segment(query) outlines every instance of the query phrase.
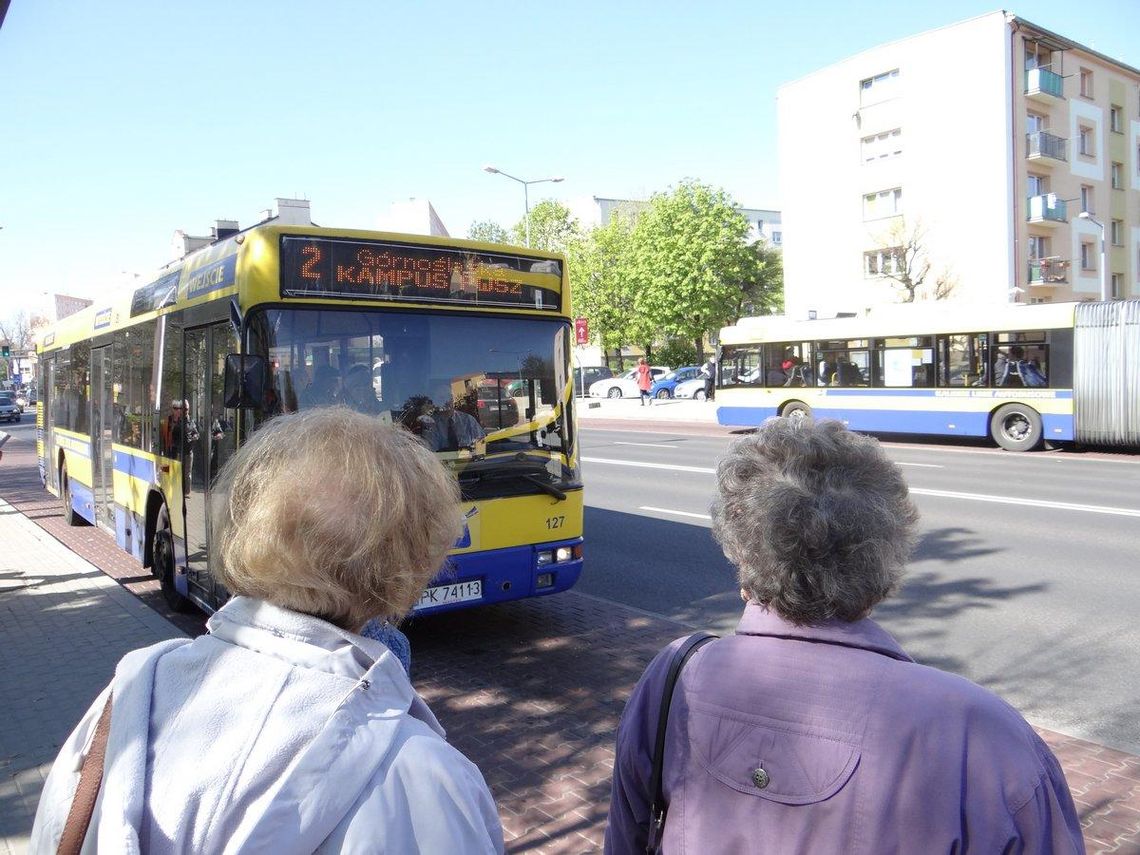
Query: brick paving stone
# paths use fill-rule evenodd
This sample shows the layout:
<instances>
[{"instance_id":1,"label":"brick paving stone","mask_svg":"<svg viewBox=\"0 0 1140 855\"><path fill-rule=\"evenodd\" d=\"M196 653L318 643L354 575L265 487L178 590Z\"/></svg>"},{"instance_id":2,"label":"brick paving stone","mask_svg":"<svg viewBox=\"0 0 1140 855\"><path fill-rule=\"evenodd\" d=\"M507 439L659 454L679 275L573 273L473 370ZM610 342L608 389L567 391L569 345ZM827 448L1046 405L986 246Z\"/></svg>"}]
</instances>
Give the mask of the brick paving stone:
<instances>
[{"instance_id":1,"label":"brick paving stone","mask_svg":"<svg viewBox=\"0 0 1140 855\"><path fill-rule=\"evenodd\" d=\"M621 710L644 666L662 646L693 628L572 591L560 595L439 616L418 616L406 628L413 643L413 681L447 730L449 740L481 767L499 807L509 851L531 855L567 855L600 850L604 833L614 733ZM96 674L82 686L93 697L121 654L104 648L106 637L128 646L135 626L128 618L98 607L100 594L86 591L99 581L87 565L66 583L33 578L28 568L39 570L39 559L18 566L25 576L19 598L40 607L38 615L4 610L13 597L5 569L0 574L0 679L27 683L20 714L9 718L0 742L0 782L13 780L13 764L21 766L20 784L0 792L0 855L4 855L7 828L29 826L35 801L23 793L36 791L54 754L54 744L35 745L44 709L53 710L66 702L39 675L57 675L73 661ZM1140 758L1063 734L1038 728L1070 777L1089 852L1140 855ZM40 488L33 455L17 441L5 447L0 495L44 531L112 577L161 614L167 613L156 583L101 530L65 527L55 499ZM192 636L204 632L202 615L171 616L179 628ZM85 649L73 644L64 650L53 641L78 631L98 639ZM87 704L77 697L73 715L76 719ZM663 422L656 428L673 432L683 427ZM8 518L0 506L0 526Z\"/></svg>"}]
</instances>

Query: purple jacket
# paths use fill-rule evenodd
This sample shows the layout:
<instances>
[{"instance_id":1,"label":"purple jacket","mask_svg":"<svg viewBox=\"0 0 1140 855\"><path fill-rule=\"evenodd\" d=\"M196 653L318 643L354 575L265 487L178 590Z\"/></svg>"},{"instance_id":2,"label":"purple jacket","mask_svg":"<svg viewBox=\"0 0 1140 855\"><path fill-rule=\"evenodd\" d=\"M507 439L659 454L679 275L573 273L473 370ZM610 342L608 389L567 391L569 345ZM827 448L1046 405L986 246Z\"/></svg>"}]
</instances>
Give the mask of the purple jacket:
<instances>
[{"instance_id":1,"label":"purple jacket","mask_svg":"<svg viewBox=\"0 0 1140 855\"><path fill-rule=\"evenodd\" d=\"M1062 771L1051 752L1012 706L963 678L912 662L890 635L871 620L796 627L760 606L748 604L735 635L706 644L688 662L677 685L670 712L663 781L668 810L662 846L664 853L985 853L1084 853L1080 824ZM655 658L633 692L618 729L606 853L643 853L647 831L651 758L665 673L677 640Z\"/></svg>"}]
</instances>

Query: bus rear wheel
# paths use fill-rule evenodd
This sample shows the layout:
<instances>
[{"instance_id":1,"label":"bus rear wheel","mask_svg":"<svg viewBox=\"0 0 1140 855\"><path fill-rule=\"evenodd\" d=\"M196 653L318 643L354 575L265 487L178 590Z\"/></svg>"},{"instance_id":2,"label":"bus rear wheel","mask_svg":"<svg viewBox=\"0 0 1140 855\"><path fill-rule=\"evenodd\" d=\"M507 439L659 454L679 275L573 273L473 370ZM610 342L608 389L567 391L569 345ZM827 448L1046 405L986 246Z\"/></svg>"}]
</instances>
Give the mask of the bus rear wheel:
<instances>
[{"instance_id":1,"label":"bus rear wheel","mask_svg":"<svg viewBox=\"0 0 1140 855\"><path fill-rule=\"evenodd\" d=\"M1041 444L1043 429L1041 417L1033 408L1021 404L1011 403L999 407L991 417L990 428L991 437L1001 448L1011 451L1026 451L1033 450Z\"/></svg>"},{"instance_id":2,"label":"bus rear wheel","mask_svg":"<svg viewBox=\"0 0 1140 855\"><path fill-rule=\"evenodd\" d=\"M176 590L174 577L176 569L174 544L168 512L164 506L159 511L156 525L153 548L153 572L158 577L163 598L168 608L175 613L186 612L190 603Z\"/></svg>"},{"instance_id":3,"label":"bus rear wheel","mask_svg":"<svg viewBox=\"0 0 1140 855\"><path fill-rule=\"evenodd\" d=\"M792 401L785 405L781 412L781 416L797 421L812 418L812 413L811 408L805 403L798 401Z\"/></svg>"}]
</instances>

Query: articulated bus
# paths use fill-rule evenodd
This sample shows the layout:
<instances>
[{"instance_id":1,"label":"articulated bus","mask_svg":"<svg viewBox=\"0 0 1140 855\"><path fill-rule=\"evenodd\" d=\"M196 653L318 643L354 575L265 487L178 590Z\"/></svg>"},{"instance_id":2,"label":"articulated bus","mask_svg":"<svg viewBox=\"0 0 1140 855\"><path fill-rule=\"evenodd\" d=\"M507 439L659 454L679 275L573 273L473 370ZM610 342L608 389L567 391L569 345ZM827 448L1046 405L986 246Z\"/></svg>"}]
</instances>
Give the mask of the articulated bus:
<instances>
[{"instance_id":1,"label":"articulated bus","mask_svg":"<svg viewBox=\"0 0 1140 855\"><path fill-rule=\"evenodd\" d=\"M568 284L563 258L545 253L462 241L267 223L221 239L169 266L142 288L62 320L41 334L37 447L42 481L61 500L68 523L98 525L155 574L172 609L193 602L211 612L230 596L210 573L210 497L215 474L250 432L277 414L330 405L349 406L418 433L459 480L466 526L445 567L422 596L417 614L562 592L574 585L582 569L582 482L569 370L573 341Z\"/></svg>"},{"instance_id":2,"label":"articulated bus","mask_svg":"<svg viewBox=\"0 0 1140 855\"><path fill-rule=\"evenodd\" d=\"M1100 445L1140 446L1140 300L974 307L947 302L888 306L870 310L863 316L800 321L777 317L746 318L721 331L717 397L719 423L750 427L774 416L831 418L863 432L989 437L1007 451L1027 451L1046 443L1077 442Z\"/></svg>"}]
</instances>

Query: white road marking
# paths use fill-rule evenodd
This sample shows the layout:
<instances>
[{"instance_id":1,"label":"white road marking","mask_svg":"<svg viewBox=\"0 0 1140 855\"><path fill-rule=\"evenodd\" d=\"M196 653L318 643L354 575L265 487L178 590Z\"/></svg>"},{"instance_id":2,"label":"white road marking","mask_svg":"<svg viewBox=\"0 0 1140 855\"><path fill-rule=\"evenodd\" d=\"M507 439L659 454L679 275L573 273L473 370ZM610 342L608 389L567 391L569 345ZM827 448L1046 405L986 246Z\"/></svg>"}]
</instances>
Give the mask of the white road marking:
<instances>
[{"instance_id":1,"label":"white road marking","mask_svg":"<svg viewBox=\"0 0 1140 855\"><path fill-rule=\"evenodd\" d=\"M928 468L945 468L945 466L940 464L933 464L912 462L894 461L897 466L906 466Z\"/></svg>"},{"instance_id":2,"label":"white road marking","mask_svg":"<svg viewBox=\"0 0 1140 855\"><path fill-rule=\"evenodd\" d=\"M662 469L671 471L690 472L708 474L715 474L716 468L686 466L669 464L653 463L590 457L581 457L582 462L596 463L643 468Z\"/></svg>"},{"instance_id":3,"label":"white road marking","mask_svg":"<svg viewBox=\"0 0 1140 855\"><path fill-rule=\"evenodd\" d=\"M639 510L661 513L678 516L688 517L707 520L711 520L711 515L695 513L649 506L640 506Z\"/></svg>"},{"instance_id":4,"label":"white road marking","mask_svg":"<svg viewBox=\"0 0 1140 855\"><path fill-rule=\"evenodd\" d=\"M1046 508L1132 517L1140 518L1140 509L1134 509L1039 500L1023 497L1000 496L918 488L911 487L911 494L1002 504L1018 505L1028 508ZM584 462L706 474L715 474L715 469L704 467L681 466L666 464L587 457L582 457Z\"/></svg>"},{"instance_id":5,"label":"white road marking","mask_svg":"<svg viewBox=\"0 0 1140 855\"><path fill-rule=\"evenodd\" d=\"M911 494L985 502L1018 505L1028 508L1048 508L1134 517L1140 517L1140 509L1132 509L1039 500L1023 497L1010 497L916 488L910 488Z\"/></svg>"},{"instance_id":6,"label":"white road marking","mask_svg":"<svg viewBox=\"0 0 1140 855\"><path fill-rule=\"evenodd\" d=\"M615 441L613 445L635 446L657 448L670 448L675 449L678 447L674 445L668 445L661 443L649 443L629 442ZM678 440L667 440L666 442L675 442Z\"/></svg>"}]
</instances>

